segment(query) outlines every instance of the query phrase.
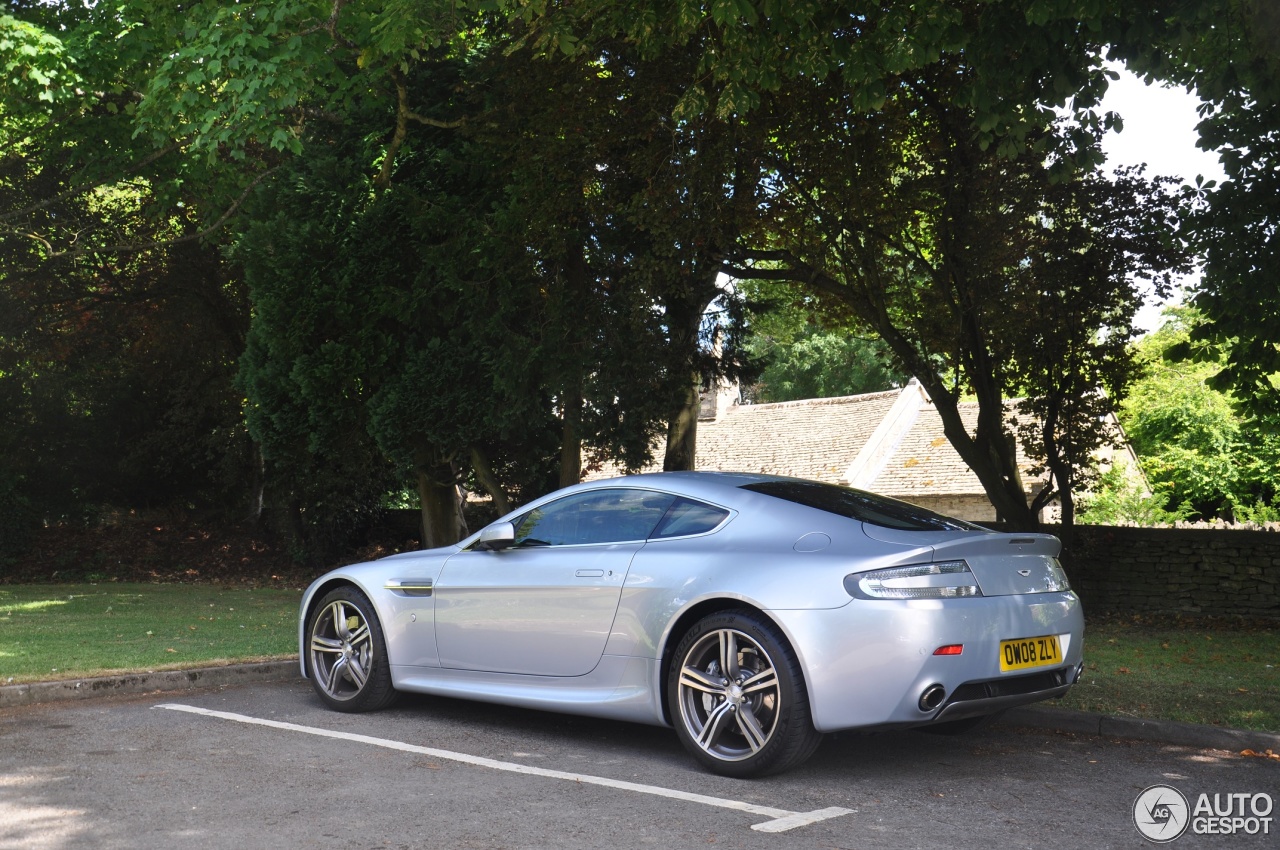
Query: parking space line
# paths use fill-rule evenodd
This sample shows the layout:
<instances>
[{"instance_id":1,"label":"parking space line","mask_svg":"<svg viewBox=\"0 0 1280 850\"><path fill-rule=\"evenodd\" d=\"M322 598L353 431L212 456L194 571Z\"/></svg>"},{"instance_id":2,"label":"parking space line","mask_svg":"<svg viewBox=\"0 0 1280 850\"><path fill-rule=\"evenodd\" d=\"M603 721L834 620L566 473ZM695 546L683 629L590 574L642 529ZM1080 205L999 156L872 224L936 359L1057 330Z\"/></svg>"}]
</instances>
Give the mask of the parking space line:
<instances>
[{"instance_id":1,"label":"parking space line","mask_svg":"<svg viewBox=\"0 0 1280 850\"><path fill-rule=\"evenodd\" d=\"M766 816L772 820L752 825L753 830L764 832L781 832L855 812L849 808L834 807L808 812L798 812L626 781L541 768L357 734L342 732L179 704L160 704L153 707L324 737L344 740L401 751L415 753L475 766L522 774L565 780L652 795Z\"/></svg>"}]
</instances>

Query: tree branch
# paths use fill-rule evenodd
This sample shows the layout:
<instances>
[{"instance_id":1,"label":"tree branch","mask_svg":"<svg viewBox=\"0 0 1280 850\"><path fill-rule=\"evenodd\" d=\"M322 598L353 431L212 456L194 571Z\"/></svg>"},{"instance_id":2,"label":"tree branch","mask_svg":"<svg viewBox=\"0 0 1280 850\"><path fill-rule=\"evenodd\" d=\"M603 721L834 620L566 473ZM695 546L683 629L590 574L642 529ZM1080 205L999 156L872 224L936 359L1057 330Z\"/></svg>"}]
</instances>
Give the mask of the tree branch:
<instances>
[{"instance_id":1,"label":"tree branch","mask_svg":"<svg viewBox=\"0 0 1280 850\"><path fill-rule=\"evenodd\" d=\"M89 246L82 248L53 253L46 258L50 260L84 255L90 253L136 253L154 249L174 246L198 240L220 229L237 211L253 190L267 177L279 169L279 165L263 172L253 179L250 183L213 224L203 230L172 239L154 240L149 242L114 245L99 247Z\"/></svg>"},{"instance_id":2,"label":"tree branch","mask_svg":"<svg viewBox=\"0 0 1280 850\"><path fill-rule=\"evenodd\" d=\"M396 124L394 132L386 152L378 175L375 179L375 185L379 190L386 189L390 184L395 158L407 138L408 132L408 120L414 120L425 125L448 129L452 129L461 126L463 121L446 122L422 116L409 108L407 87L403 74L393 66L390 70L390 77L395 87L397 99Z\"/></svg>"},{"instance_id":3,"label":"tree branch","mask_svg":"<svg viewBox=\"0 0 1280 850\"><path fill-rule=\"evenodd\" d=\"M303 37L323 30L328 33L333 41L351 50L358 50L359 48L357 44L339 33L337 29L338 20L342 9L351 0L334 0L329 18L297 33L297 37Z\"/></svg>"},{"instance_id":4,"label":"tree branch","mask_svg":"<svg viewBox=\"0 0 1280 850\"><path fill-rule=\"evenodd\" d=\"M0 222L4 222L51 206L65 199L106 184L118 181L126 175L133 173L162 158L166 155L176 150L181 146L181 142L174 142L168 146L148 156L117 174L100 180L74 186L28 207L0 215Z\"/></svg>"}]
</instances>

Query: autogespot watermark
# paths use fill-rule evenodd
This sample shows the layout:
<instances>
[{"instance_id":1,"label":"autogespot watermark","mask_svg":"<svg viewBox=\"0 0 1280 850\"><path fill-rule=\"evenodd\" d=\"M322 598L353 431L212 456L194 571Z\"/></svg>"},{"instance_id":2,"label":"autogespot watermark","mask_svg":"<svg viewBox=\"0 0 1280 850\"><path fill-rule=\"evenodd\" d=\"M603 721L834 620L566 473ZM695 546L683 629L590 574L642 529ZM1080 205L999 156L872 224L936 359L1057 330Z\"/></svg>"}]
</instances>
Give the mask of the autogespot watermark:
<instances>
[{"instance_id":1,"label":"autogespot watermark","mask_svg":"<svg viewBox=\"0 0 1280 850\"><path fill-rule=\"evenodd\" d=\"M1144 790L1134 802L1133 813L1134 824L1144 837L1156 843L1171 842L1190 830L1195 835L1269 835L1272 831L1274 801L1268 793L1199 793L1193 805L1181 791L1169 785L1154 785Z\"/></svg>"}]
</instances>

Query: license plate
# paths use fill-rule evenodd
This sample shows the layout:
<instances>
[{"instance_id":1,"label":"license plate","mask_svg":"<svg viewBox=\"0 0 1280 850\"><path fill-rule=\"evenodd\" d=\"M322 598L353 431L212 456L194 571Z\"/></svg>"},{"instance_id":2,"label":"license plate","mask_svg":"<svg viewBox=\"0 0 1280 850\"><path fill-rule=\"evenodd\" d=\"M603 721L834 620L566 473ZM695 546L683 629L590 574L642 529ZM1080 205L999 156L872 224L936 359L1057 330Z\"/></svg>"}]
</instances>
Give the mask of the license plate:
<instances>
[{"instance_id":1,"label":"license plate","mask_svg":"<svg viewBox=\"0 0 1280 850\"><path fill-rule=\"evenodd\" d=\"M1035 637L1000 641L1000 671L1008 671L1060 664L1062 659L1058 636L1050 635Z\"/></svg>"}]
</instances>

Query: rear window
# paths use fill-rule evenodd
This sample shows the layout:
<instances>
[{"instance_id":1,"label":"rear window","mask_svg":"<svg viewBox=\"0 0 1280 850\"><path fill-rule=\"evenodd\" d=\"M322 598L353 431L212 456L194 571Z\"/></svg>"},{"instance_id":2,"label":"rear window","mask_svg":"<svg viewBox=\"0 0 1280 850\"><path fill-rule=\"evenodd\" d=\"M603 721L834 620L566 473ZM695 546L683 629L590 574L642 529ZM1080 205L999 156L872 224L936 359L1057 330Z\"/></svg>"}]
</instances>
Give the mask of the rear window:
<instances>
[{"instance_id":1,"label":"rear window","mask_svg":"<svg viewBox=\"0 0 1280 850\"><path fill-rule=\"evenodd\" d=\"M975 530L978 526L941 515L917 506L850 488L817 482L797 481L769 481L743 485L742 488L881 527L903 530L934 531L945 530Z\"/></svg>"}]
</instances>

